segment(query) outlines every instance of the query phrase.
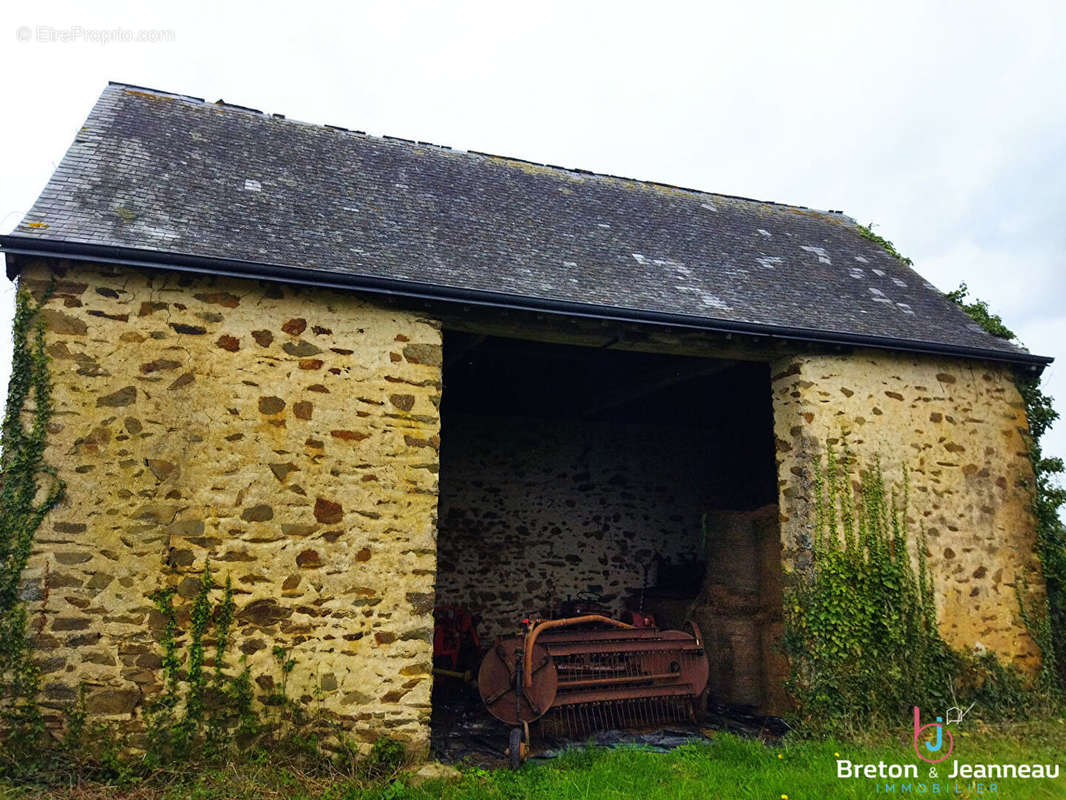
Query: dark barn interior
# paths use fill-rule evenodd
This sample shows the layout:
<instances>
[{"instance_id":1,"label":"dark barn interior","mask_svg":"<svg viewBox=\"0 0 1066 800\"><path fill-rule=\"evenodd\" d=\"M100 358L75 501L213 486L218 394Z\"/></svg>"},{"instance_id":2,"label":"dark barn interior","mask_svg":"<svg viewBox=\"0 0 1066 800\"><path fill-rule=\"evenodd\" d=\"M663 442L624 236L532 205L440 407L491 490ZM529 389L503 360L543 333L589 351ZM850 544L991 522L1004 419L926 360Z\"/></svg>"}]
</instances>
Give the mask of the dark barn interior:
<instances>
[{"instance_id":1,"label":"dark barn interior","mask_svg":"<svg viewBox=\"0 0 1066 800\"><path fill-rule=\"evenodd\" d=\"M769 371L767 364L547 343L445 331L439 497L437 605L472 615L483 649L500 636L518 634L525 617L554 618L592 611L623 620L627 612L644 610L660 628L681 629L693 618L703 629L710 665L709 696L713 699L767 712L776 703L773 641L780 624L780 565ZM469 647L437 666L477 670L477 654Z\"/></svg>"}]
</instances>

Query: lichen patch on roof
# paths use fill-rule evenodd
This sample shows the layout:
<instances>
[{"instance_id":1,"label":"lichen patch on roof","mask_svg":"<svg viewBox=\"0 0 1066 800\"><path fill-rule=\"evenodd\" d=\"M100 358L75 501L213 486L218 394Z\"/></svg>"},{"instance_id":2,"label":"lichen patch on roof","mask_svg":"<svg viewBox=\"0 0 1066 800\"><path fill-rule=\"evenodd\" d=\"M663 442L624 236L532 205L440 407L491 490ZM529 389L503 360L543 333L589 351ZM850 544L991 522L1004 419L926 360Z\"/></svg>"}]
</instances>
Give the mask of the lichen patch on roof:
<instances>
[{"instance_id":1,"label":"lichen patch on roof","mask_svg":"<svg viewBox=\"0 0 1066 800\"><path fill-rule=\"evenodd\" d=\"M960 310L902 262L862 235L845 215L629 179L299 122L231 105L116 84L108 85L35 205L3 245L16 241L131 249L192 258L278 265L337 275L630 311L635 316L661 314L747 326L845 334L893 342L960 347L1010 355L1025 351L974 327Z\"/></svg>"}]
</instances>

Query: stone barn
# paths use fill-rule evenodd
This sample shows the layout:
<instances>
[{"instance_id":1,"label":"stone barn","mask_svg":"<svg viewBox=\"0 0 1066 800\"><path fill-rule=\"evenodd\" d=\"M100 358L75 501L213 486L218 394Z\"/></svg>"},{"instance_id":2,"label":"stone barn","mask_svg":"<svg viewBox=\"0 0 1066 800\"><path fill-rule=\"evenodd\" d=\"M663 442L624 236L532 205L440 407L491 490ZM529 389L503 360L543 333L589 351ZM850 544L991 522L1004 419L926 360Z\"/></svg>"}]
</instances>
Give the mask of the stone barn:
<instances>
[{"instance_id":1,"label":"stone barn","mask_svg":"<svg viewBox=\"0 0 1066 800\"><path fill-rule=\"evenodd\" d=\"M891 482L909 470L912 528L926 533L943 635L956 648L984 646L1025 670L1035 670L1040 655L1021 622L1015 588L1020 576L1037 586L1024 407L1013 378L1050 362L982 331L936 289L842 213L745 199L289 120L278 114L113 83L104 91L32 210L2 242L9 278L42 297L56 404L47 452L69 491L40 529L24 582L49 701L70 700L83 685L91 713L115 720L138 720L161 678L150 594L168 586L190 599L206 562L237 591L235 646L255 675L272 673L275 644L296 659L289 689L343 721L363 743L385 733L423 749L430 733L434 606L457 606L477 616L483 641L518 629L521 619L580 600L618 613L638 597L667 625L699 618L712 656L711 695L755 708L779 708L784 667L780 651L782 576L809 529L810 468L829 440L845 436L858 458L880 457Z\"/></svg>"}]
</instances>

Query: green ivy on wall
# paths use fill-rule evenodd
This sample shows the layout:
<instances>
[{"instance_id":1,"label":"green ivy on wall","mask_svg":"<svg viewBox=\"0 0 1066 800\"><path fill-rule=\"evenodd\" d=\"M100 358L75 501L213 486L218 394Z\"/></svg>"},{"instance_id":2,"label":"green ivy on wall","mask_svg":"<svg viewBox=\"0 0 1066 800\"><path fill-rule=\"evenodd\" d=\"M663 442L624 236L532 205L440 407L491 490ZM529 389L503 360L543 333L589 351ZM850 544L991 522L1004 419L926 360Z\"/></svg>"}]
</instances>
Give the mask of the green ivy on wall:
<instances>
[{"instance_id":1,"label":"green ivy on wall","mask_svg":"<svg viewBox=\"0 0 1066 800\"><path fill-rule=\"evenodd\" d=\"M1054 702L1041 683L1031 687L1015 669L1001 665L992 652L969 654L952 650L939 634L932 580L927 568L925 535L912 539L907 522L907 481L891 490L886 486L879 462L857 465L848 451L838 454L828 442L824 459L815 465L812 533L801 549L806 550L785 597L785 648L791 667L786 687L795 704L794 722L806 733L849 733L875 725L897 726L906 720L913 705L938 709L975 704L975 715L988 720L1054 709Z\"/></svg>"},{"instance_id":2,"label":"green ivy on wall","mask_svg":"<svg viewBox=\"0 0 1066 800\"><path fill-rule=\"evenodd\" d=\"M926 567L924 540L912 547L906 521L907 486L892 495L887 491L879 462L869 466L856 489L852 487L857 468L847 451L840 455L828 444L824 463L818 463L814 479L813 528L809 546L809 566L799 572L785 602L786 628L785 643L792 669L786 687L796 703L800 721L810 726L832 728L839 720L890 717L914 705L945 708L953 685L954 657L937 630L932 582ZM916 554L917 570L912 567L911 550Z\"/></svg>"},{"instance_id":3,"label":"green ivy on wall","mask_svg":"<svg viewBox=\"0 0 1066 800\"><path fill-rule=\"evenodd\" d=\"M183 654L179 642L181 635L173 602L175 590L171 588L154 592L152 599L164 622L161 639L163 691L146 706L147 740L143 765L153 769L173 761L212 760L233 756L241 743L246 744L266 727L253 706L254 694L249 670L245 664L235 675L226 674L227 652L231 639L235 608L232 584L228 575L217 600L211 598L217 586L209 563L204 565L197 594L193 601L187 638ZM214 634L214 668L210 674L205 672L206 637L209 632Z\"/></svg>"},{"instance_id":4,"label":"green ivy on wall","mask_svg":"<svg viewBox=\"0 0 1066 800\"><path fill-rule=\"evenodd\" d=\"M32 754L45 730L38 706L39 670L32 658L27 632L27 612L21 595L22 575L30 555L35 535L44 518L61 500L65 486L45 459L48 424L53 412L49 360L45 351L44 328L39 312L52 290L36 303L27 291L18 291L13 326L12 368L0 442L0 725L5 760L16 760L27 754Z\"/></svg>"}]
</instances>

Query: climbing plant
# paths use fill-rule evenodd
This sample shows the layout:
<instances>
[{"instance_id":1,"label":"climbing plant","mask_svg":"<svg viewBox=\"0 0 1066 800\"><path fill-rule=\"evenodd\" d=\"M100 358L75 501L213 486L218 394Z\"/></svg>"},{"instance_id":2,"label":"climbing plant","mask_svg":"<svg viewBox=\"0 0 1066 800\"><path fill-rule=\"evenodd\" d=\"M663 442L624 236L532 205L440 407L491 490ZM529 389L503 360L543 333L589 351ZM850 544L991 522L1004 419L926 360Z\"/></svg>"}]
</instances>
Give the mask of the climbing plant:
<instances>
[{"instance_id":1,"label":"climbing plant","mask_svg":"<svg viewBox=\"0 0 1066 800\"><path fill-rule=\"evenodd\" d=\"M49 359L45 349L44 326L39 312L52 290L36 302L27 291L18 291L12 330L12 367L0 441L0 744L4 770L35 752L45 728L37 705L40 672L32 657L27 631L27 611L20 593L23 573L30 555L35 534L48 512L61 500L65 486L45 459L48 427L53 411Z\"/></svg>"},{"instance_id":2,"label":"climbing plant","mask_svg":"<svg viewBox=\"0 0 1066 800\"><path fill-rule=\"evenodd\" d=\"M925 536L912 537L907 524L908 478L892 491L886 486L879 459L861 469L846 450L840 454L827 442L825 459L817 463L813 480L813 518L809 537L803 543L785 600L785 647L791 667L786 686L795 704L794 720L807 732L846 732L850 726L898 725L914 705L940 709L976 703L978 715L988 718L1006 717L1050 708L1046 694L1031 690L1017 672L1000 664L992 653L970 654L953 651L939 634L932 580L927 568Z\"/></svg>"},{"instance_id":3,"label":"climbing plant","mask_svg":"<svg viewBox=\"0 0 1066 800\"><path fill-rule=\"evenodd\" d=\"M895 493L887 491L879 463L871 464L854 489L855 466L847 452L839 454L828 444L825 460L816 466L812 529L803 560L807 566L798 571L786 602L786 644L792 668L787 686L802 721L828 727L849 716L864 719L895 715L916 704L945 708L953 684L954 658L937 631L932 584L926 568L924 540L912 545L906 522L907 485ZM912 551L916 557L916 570L911 561Z\"/></svg>"},{"instance_id":4,"label":"climbing plant","mask_svg":"<svg viewBox=\"0 0 1066 800\"><path fill-rule=\"evenodd\" d=\"M187 640L182 649L172 588L156 591L151 597L163 621L161 637L163 690L147 706L147 745L143 760L151 767L177 760L215 760L235 753L241 743L247 744L264 726L253 706L254 693L246 664L233 676L226 672L226 660L235 608L232 585L228 576L221 590L221 597L213 601L212 596L217 588L210 564L205 564L192 606ZM209 673L205 671L206 635L214 633L214 669Z\"/></svg>"},{"instance_id":5,"label":"climbing plant","mask_svg":"<svg viewBox=\"0 0 1066 800\"><path fill-rule=\"evenodd\" d=\"M1032 506L1037 525L1037 548L1046 584L1046 603L1035 609L1027 606L1032 601L1022 596L1023 610L1043 655L1045 679L1066 691L1066 530L1058 514L1066 499L1066 492L1058 482L1065 469L1062 458L1045 456L1041 443L1042 437L1059 416L1053 407L1051 397L1042 391L1040 377L1030 372L1017 372L1015 382L1024 402L1029 426L1027 434L1028 446L1034 474L1031 483ZM977 300L968 301L969 289L963 282L958 288L945 294L986 331L1004 340L1015 340L1016 336L1004 323L1000 316L991 311L985 301Z\"/></svg>"}]
</instances>

